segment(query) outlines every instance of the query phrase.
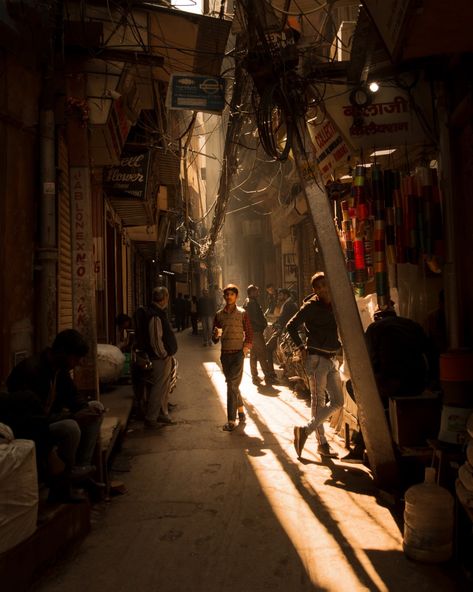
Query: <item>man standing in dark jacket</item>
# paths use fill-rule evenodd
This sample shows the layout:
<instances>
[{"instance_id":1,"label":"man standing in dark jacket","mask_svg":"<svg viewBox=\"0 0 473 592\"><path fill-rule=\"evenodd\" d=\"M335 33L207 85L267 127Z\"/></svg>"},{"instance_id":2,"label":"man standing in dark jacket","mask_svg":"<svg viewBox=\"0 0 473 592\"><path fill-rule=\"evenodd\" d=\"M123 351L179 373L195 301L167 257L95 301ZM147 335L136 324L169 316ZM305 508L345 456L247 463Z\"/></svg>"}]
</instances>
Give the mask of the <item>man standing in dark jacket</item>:
<instances>
[{"instance_id":1,"label":"man standing in dark jacket","mask_svg":"<svg viewBox=\"0 0 473 592\"><path fill-rule=\"evenodd\" d=\"M301 307L288 323L286 327L295 344L300 350L309 378L311 394L311 420L307 425L294 427L294 444L298 458L300 457L305 443L309 435L315 431L318 443L318 451L321 456L330 457L338 457L336 453L331 450L325 436L323 424L335 411L343 406L344 399L340 386L335 357L341 345L338 339L338 331L336 321L332 309L330 291L323 272L318 272L312 278L311 284L314 292L305 298ZM304 325L307 337L306 346L302 342L298 330L301 325ZM327 394L329 400L327 404Z\"/></svg>"},{"instance_id":2,"label":"man standing in dark jacket","mask_svg":"<svg viewBox=\"0 0 473 592\"><path fill-rule=\"evenodd\" d=\"M274 384L275 380L272 374L270 366L268 362L266 346L263 333L267 325L267 321L258 300L259 288L254 285L249 285L247 289L247 298L243 306L247 313L253 329L253 344L250 353L250 366L253 383L257 385L261 383L258 373L257 364L259 361L264 374L266 385Z\"/></svg>"},{"instance_id":3,"label":"man standing in dark jacket","mask_svg":"<svg viewBox=\"0 0 473 592\"><path fill-rule=\"evenodd\" d=\"M145 427L152 428L159 428L166 424L170 425L174 423L170 417L168 407L173 365L172 359L177 350L177 341L173 330L167 318L166 310L169 302L169 293L166 287L160 286L153 289L151 305L143 311L146 320L144 328L141 321L137 327L137 340L140 348L148 354L152 367L144 377L147 405L145 415Z\"/></svg>"}]
</instances>

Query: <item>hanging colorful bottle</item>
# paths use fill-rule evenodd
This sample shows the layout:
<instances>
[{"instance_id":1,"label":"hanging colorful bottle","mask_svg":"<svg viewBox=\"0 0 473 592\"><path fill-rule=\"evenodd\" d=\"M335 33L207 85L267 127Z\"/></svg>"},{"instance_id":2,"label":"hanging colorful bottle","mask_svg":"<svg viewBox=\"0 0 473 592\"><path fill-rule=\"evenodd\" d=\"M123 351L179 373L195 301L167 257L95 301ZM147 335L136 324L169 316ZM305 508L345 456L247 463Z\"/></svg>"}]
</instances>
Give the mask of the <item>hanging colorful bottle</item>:
<instances>
[{"instance_id":1,"label":"hanging colorful bottle","mask_svg":"<svg viewBox=\"0 0 473 592\"><path fill-rule=\"evenodd\" d=\"M364 224L368 216L368 210L365 198L365 191L366 171L365 167L358 164L355 168L354 189L355 195L356 223L354 230L355 234L353 243L355 264L355 291L358 296L365 296L366 270L364 244Z\"/></svg>"},{"instance_id":2,"label":"hanging colorful bottle","mask_svg":"<svg viewBox=\"0 0 473 592\"><path fill-rule=\"evenodd\" d=\"M355 262L353 242L353 237L354 235L352 222L350 218L350 211L348 201L344 200L341 204L342 216L342 238L344 243L347 269L349 279L353 284L355 281Z\"/></svg>"}]
</instances>

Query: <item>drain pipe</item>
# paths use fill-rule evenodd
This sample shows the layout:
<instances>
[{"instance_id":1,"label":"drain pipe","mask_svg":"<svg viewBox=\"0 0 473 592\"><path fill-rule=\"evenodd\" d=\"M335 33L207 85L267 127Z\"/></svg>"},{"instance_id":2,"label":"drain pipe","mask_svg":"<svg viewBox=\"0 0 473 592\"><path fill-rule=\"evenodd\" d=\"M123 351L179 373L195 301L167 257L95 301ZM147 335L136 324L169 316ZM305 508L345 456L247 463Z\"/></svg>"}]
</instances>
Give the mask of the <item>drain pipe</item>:
<instances>
[{"instance_id":1,"label":"drain pipe","mask_svg":"<svg viewBox=\"0 0 473 592\"><path fill-rule=\"evenodd\" d=\"M41 349L52 343L57 331L57 249L56 192L55 143L55 120L52 105L51 79L46 76L44 80L44 95L40 112L40 159L41 165L40 236L39 247L37 251L37 262L40 274L39 279L39 298L37 346Z\"/></svg>"}]
</instances>

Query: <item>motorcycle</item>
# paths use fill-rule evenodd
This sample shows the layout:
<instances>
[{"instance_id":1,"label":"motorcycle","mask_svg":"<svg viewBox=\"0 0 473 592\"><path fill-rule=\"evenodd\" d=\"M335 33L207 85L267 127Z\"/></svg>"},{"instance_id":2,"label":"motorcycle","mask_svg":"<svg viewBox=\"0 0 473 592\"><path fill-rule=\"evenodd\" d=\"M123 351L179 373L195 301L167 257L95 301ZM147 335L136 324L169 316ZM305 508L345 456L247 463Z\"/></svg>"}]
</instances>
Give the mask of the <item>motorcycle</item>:
<instances>
[{"instance_id":1,"label":"motorcycle","mask_svg":"<svg viewBox=\"0 0 473 592\"><path fill-rule=\"evenodd\" d=\"M299 350L294 343L288 332L284 331L278 335L277 340L276 355L280 366L283 370L283 377L290 383L293 390L300 397L310 399L310 390L309 379Z\"/></svg>"}]
</instances>

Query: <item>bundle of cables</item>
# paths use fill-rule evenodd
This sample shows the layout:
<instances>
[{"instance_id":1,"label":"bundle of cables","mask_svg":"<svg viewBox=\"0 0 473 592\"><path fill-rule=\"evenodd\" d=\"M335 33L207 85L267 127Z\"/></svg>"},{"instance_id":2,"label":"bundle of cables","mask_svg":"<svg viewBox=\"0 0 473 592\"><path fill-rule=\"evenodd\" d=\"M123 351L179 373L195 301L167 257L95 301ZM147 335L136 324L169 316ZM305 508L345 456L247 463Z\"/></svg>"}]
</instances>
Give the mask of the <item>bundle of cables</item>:
<instances>
[{"instance_id":1,"label":"bundle of cables","mask_svg":"<svg viewBox=\"0 0 473 592\"><path fill-rule=\"evenodd\" d=\"M282 79L280 79L265 88L258 97L254 92L253 99L255 106L257 126L262 145L266 153L277 161L285 161L288 157L293 142L294 130L294 119L293 96L285 90Z\"/></svg>"}]
</instances>

